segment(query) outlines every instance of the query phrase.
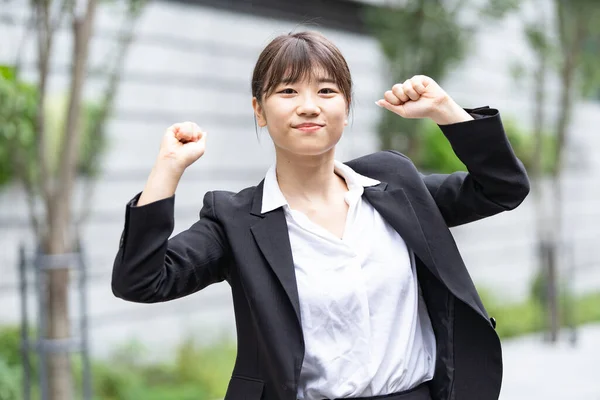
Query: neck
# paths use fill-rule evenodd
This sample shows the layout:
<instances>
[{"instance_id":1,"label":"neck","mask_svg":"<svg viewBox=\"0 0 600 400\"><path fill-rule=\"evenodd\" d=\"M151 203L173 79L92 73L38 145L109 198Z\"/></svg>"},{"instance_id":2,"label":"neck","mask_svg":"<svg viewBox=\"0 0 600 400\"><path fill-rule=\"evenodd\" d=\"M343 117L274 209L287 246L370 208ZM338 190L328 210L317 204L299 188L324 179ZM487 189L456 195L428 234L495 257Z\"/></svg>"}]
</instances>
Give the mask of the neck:
<instances>
[{"instance_id":1,"label":"neck","mask_svg":"<svg viewBox=\"0 0 600 400\"><path fill-rule=\"evenodd\" d=\"M347 187L343 179L334 172L334 152L333 148L330 152L316 156L300 156L278 152L276 156L276 168L278 184L283 194L290 203L294 203L300 201L313 203L317 202L328 203L337 199L340 191L346 191Z\"/></svg>"}]
</instances>

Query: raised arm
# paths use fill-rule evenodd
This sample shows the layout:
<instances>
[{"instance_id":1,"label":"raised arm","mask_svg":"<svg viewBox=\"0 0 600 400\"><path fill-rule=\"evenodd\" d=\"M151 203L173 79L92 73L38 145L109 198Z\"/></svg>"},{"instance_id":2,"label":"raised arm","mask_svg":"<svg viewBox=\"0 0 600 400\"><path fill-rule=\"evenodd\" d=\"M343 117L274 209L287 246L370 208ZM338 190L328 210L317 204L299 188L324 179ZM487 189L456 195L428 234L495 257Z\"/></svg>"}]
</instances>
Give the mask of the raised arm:
<instances>
[{"instance_id":1,"label":"raised arm","mask_svg":"<svg viewBox=\"0 0 600 400\"><path fill-rule=\"evenodd\" d=\"M460 108L431 78L417 76L401 85L394 86L378 104L405 118L430 118L439 125L458 158L467 166L468 172L458 172L450 174L423 175L423 180L441 212L448 226L456 226L490 216L506 210L514 209L523 201L529 192L529 181L523 164L515 155L504 131L498 110L487 107L469 110Z\"/></svg>"},{"instance_id":2,"label":"raised arm","mask_svg":"<svg viewBox=\"0 0 600 400\"><path fill-rule=\"evenodd\" d=\"M435 174L422 177L425 183L435 200L449 226L456 226L516 208L528 195L530 187L528 177L522 163L515 155L504 132L498 111L490 108L468 110L479 114L477 120L444 126L440 126L459 159L467 166L468 172L457 172L449 175Z\"/></svg>"},{"instance_id":3,"label":"raised arm","mask_svg":"<svg viewBox=\"0 0 600 400\"><path fill-rule=\"evenodd\" d=\"M163 139L159 156L142 193L129 202L126 208L125 225L113 267L112 290L116 296L130 301L147 303L165 301L181 297L197 291L212 283L226 279L229 253L227 242L218 220L212 192L206 193L199 221L186 230L169 240L174 228L174 204L176 188L185 168L202 156L204 152L206 136L194 123L175 124L168 129Z\"/></svg>"}]
</instances>

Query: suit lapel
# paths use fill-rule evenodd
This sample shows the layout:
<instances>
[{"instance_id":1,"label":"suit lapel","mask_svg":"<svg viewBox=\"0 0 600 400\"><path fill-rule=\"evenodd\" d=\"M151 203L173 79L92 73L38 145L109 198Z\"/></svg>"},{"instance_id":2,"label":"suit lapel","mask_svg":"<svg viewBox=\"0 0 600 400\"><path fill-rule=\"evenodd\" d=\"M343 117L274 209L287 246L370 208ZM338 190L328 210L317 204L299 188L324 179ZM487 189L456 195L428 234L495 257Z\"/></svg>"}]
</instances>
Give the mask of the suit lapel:
<instances>
[{"instance_id":1,"label":"suit lapel","mask_svg":"<svg viewBox=\"0 0 600 400\"><path fill-rule=\"evenodd\" d=\"M251 227L251 231L258 246L269 265L279 280L291 302L293 308L297 319L300 325L300 313L299 298L292 253L284 211L280 208L274 210L264 214L261 213L263 186L262 181L256 190L251 213L262 218Z\"/></svg>"},{"instance_id":2,"label":"suit lapel","mask_svg":"<svg viewBox=\"0 0 600 400\"><path fill-rule=\"evenodd\" d=\"M262 218L250 228L257 244L269 265L277 277L289 298L299 323L301 323L298 291L292 254L284 211L280 208L264 214L261 213L263 186L261 181L256 190L251 213ZM369 202L381 215L401 236L408 246L431 271L435 276L440 277L418 218L407 195L402 188L387 190L387 183L383 182L379 185L365 188L364 196Z\"/></svg>"},{"instance_id":3,"label":"suit lapel","mask_svg":"<svg viewBox=\"0 0 600 400\"><path fill-rule=\"evenodd\" d=\"M418 218L410 201L404 190L400 188L389 190L385 190L387 186L386 182L379 185L365 188L364 196L369 202L380 214L400 235L407 245L431 271L434 275L439 277L433 258Z\"/></svg>"}]
</instances>

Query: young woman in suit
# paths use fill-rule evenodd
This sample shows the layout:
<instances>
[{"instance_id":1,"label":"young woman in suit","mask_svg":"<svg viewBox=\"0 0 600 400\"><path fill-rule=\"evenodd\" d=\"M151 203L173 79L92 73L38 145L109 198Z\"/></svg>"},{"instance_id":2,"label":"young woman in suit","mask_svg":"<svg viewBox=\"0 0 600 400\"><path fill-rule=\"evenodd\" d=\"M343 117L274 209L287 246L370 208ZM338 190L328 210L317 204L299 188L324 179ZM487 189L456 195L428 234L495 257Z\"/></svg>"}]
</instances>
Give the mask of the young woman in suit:
<instances>
[{"instance_id":1,"label":"young woman in suit","mask_svg":"<svg viewBox=\"0 0 600 400\"><path fill-rule=\"evenodd\" d=\"M415 76L390 88L376 104L404 118L429 118L437 123L470 173L421 175L407 157L394 151L377 152L345 163L335 160L335 149L345 127L352 100L352 80L344 57L328 39L313 31L278 36L261 52L252 77L252 105L258 126L266 127L275 145L276 159L261 183L238 192L213 191L206 193L198 222L172 238L175 190L185 169L205 154L207 135L193 122L176 123L165 131L158 157L144 188L126 207L125 226L113 269L112 288L115 295L126 300L147 303L165 301L192 294L213 283L225 281L231 286L236 320L238 354L225 399L270 400L360 398L398 400L485 400L498 398L502 373L501 351L494 319L489 317L477 293L448 228L516 208L529 192L529 182L522 163L516 158L505 135L498 111L492 108L462 109L431 77Z\"/></svg>"}]
</instances>

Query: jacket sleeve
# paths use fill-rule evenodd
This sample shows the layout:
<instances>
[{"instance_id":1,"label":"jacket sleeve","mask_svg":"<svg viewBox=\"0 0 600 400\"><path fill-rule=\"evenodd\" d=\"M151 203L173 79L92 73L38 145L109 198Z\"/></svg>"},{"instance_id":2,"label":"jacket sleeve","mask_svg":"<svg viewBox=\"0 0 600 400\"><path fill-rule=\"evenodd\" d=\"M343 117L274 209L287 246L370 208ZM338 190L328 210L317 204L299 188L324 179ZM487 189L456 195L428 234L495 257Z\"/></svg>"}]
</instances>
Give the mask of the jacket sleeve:
<instances>
[{"instance_id":1,"label":"jacket sleeve","mask_svg":"<svg viewBox=\"0 0 600 400\"><path fill-rule=\"evenodd\" d=\"M134 206L139 199L140 193L126 205L125 224L112 272L112 290L115 296L132 302L149 303L165 301L189 295L211 284L225 279L230 254L224 232L216 217L213 192L208 192L204 197L204 204L200 212L200 219L189 228L170 239L174 226L174 206L175 196L138 207Z\"/></svg>"},{"instance_id":2,"label":"jacket sleeve","mask_svg":"<svg viewBox=\"0 0 600 400\"><path fill-rule=\"evenodd\" d=\"M498 110L487 107L465 110L476 119L449 125L441 125L440 128L450 143L457 157L466 165L468 172L457 172L450 174L439 174L421 175L424 182L441 212L448 226L456 226L478 220L507 210L511 210L519 206L529 193L530 187L528 176L522 162L516 157L505 133Z\"/></svg>"}]
</instances>

